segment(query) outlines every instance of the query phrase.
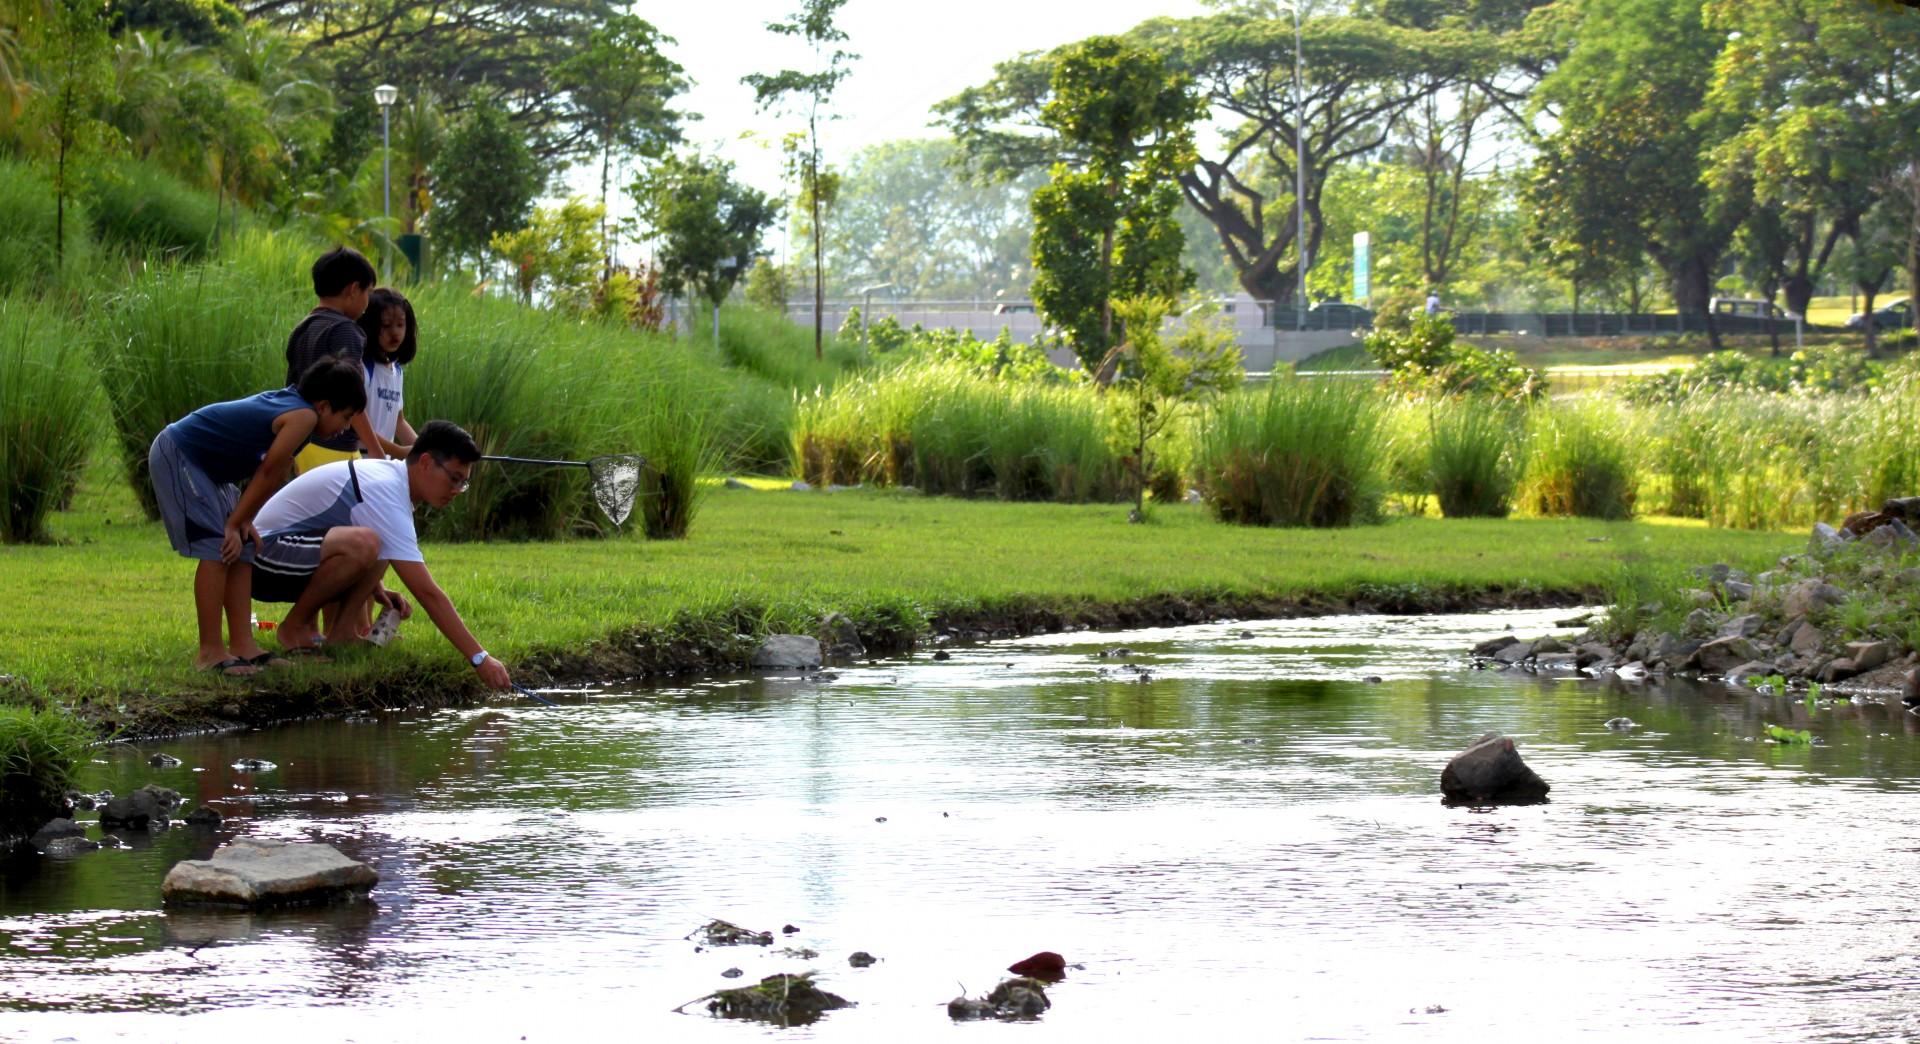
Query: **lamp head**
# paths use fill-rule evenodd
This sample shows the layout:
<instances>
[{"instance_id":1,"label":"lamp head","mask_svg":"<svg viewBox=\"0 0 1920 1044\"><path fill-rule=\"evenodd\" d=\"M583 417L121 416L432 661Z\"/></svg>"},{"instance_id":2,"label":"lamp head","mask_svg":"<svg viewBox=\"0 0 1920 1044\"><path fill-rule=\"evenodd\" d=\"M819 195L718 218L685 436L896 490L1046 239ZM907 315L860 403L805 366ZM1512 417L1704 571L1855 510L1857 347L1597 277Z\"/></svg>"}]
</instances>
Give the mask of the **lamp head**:
<instances>
[{"instance_id":1,"label":"lamp head","mask_svg":"<svg viewBox=\"0 0 1920 1044\"><path fill-rule=\"evenodd\" d=\"M390 84L381 84L374 89L374 96L377 103L383 108L389 107L398 99L398 88Z\"/></svg>"}]
</instances>

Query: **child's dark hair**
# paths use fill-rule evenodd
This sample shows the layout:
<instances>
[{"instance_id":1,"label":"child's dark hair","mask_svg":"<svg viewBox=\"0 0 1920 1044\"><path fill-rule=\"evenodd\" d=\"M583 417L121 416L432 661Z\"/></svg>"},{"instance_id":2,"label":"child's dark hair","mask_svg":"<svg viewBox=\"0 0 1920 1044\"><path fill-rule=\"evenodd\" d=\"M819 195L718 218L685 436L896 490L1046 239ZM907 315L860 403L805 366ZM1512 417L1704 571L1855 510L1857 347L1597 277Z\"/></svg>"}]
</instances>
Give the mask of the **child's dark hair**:
<instances>
[{"instance_id":1,"label":"child's dark hair","mask_svg":"<svg viewBox=\"0 0 1920 1044\"><path fill-rule=\"evenodd\" d=\"M355 283L371 289L378 280L375 270L368 260L356 250L342 245L320 256L311 269L316 297L327 298L338 296Z\"/></svg>"},{"instance_id":2,"label":"child's dark hair","mask_svg":"<svg viewBox=\"0 0 1920 1044\"><path fill-rule=\"evenodd\" d=\"M364 412L367 402L366 384L361 367L355 363L330 356L318 361L303 374L297 385L297 393L310 404L328 403L335 412Z\"/></svg>"},{"instance_id":3,"label":"child's dark hair","mask_svg":"<svg viewBox=\"0 0 1920 1044\"><path fill-rule=\"evenodd\" d=\"M418 432L407 458L410 465L423 454L431 454L443 463L452 460L470 464L479 461L483 454L470 434L453 422L444 420L433 420L424 425Z\"/></svg>"},{"instance_id":4,"label":"child's dark hair","mask_svg":"<svg viewBox=\"0 0 1920 1044\"><path fill-rule=\"evenodd\" d=\"M365 358L376 361L390 361L402 367L411 364L417 353L417 325L411 304L402 294L390 288L382 287L371 292L366 310L357 321L366 338ZM384 313L389 309L397 307L403 311L406 322L406 332L398 349L391 360L379 359L379 346Z\"/></svg>"}]
</instances>

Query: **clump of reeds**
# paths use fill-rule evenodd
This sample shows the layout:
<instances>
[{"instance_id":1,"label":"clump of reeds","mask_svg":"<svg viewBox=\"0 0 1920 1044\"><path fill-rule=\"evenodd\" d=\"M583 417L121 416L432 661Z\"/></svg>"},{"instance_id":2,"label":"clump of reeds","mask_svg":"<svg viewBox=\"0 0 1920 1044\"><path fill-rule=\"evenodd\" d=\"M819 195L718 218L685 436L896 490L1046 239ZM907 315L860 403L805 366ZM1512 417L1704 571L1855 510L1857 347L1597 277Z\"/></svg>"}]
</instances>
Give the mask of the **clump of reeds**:
<instances>
[{"instance_id":1,"label":"clump of reeds","mask_svg":"<svg viewBox=\"0 0 1920 1044\"><path fill-rule=\"evenodd\" d=\"M221 219L215 198L148 164L130 161L108 166L94 174L87 195L90 224L99 241L141 251L156 251L169 256L193 258L209 254L217 238L216 225Z\"/></svg>"},{"instance_id":2,"label":"clump of reeds","mask_svg":"<svg viewBox=\"0 0 1920 1044\"><path fill-rule=\"evenodd\" d=\"M1377 520L1384 490L1384 407L1375 389L1368 385L1329 379L1277 378L1263 390L1246 391L1224 398L1198 431L1195 482L1219 519L1244 524L1306 526L1340 526Z\"/></svg>"},{"instance_id":3,"label":"clump of reeds","mask_svg":"<svg viewBox=\"0 0 1920 1044\"><path fill-rule=\"evenodd\" d=\"M1623 519L1632 517L1638 492L1638 467L1629 415L1609 401L1591 399L1551 404L1535 410L1529 439L1530 455L1527 467L1525 504L1540 515Z\"/></svg>"},{"instance_id":4,"label":"clump of reeds","mask_svg":"<svg viewBox=\"0 0 1920 1044\"><path fill-rule=\"evenodd\" d=\"M826 330L822 358L816 358L811 321L797 322L777 313L754 306L728 305L720 310L719 357L728 365L754 374L787 389L804 392L819 388L832 388L843 376L864 366L865 354L858 338L839 338L832 329ZM711 337L711 312L703 310L693 323L693 341L708 344Z\"/></svg>"},{"instance_id":5,"label":"clump of reeds","mask_svg":"<svg viewBox=\"0 0 1920 1044\"><path fill-rule=\"evenodd\" d=\"M1103 403L1092 388L993 379L954 362L916 362L843 382L836 390L805 396L795 412L794 451L803 479L813 484L911 485L931 494L992 495L1005 500L1099 501L1119 498L1122 481L1111 445Z\"/></svg>"},{"instance_id":6,"label":"clump of reeds","mask_svg":"<svg viewBox=\"0 0 1920 1044\"><path fill-rule=\"evenodd\" d=\"M62 810L65 793L92 737L88 727L64 711L0 704L0 839L25 836Z\"/></svg>"},{"instance_id":7,"label":"clump of reeds","mask_svg":"<svg viewBox=\"0 0 1920 1044\"><path fill-rule=\"evenodd\" d=\"M147 453L154 436L168 424L206 404L236 399L284 385L286 335L312 304L310 269L313 253L292 236L250 236L237 241L222 259L205 264L154 263L121 290L98 303L88 327L114 427L115 438L135 493L150 518L158 518L147 468Z\"/></svg>"},{"instance_id":8,"label":"clump of reeds","mask_svg":"<svg viewBox=\"0 0 1920 1044\"><path fill-rule=\"evenodd\" d=\"M95 249L88 232L87 209L75 195L67 198L62 238L63 247L56 266L55 236L59 220L53 182L28 163L0 156L0 215L5 215L6 227L0 237L0 293L18 289L50 286L60 281L62 271L84 270L91 264Z\"/></svg>"},{"instance_id":9,"label":"clump of reeds","mask_svg":"<svg viewBox=\"0 0 1920 1044\"><path fill-rule=\"evenodd\" d=\"M0 543L36 542L46 540L45 519L71 495L100 429L98 388L93 370L71 350L79 333L49 305L23 298L0 298Z\"/></svg>"},{"instance_id":10,"label":"clump of reeds","mask_svg":"<svg viewBox=\"0 0 1920 1044\"><path fill-rule=\"evenodd\" d=\"M1511 512L1520 470L1523 431L1512 405L1476 398L1450 398L1432 404L1428 415L1427 474L1444 517L1505 517Z\"/></svg>"}]
</instances>

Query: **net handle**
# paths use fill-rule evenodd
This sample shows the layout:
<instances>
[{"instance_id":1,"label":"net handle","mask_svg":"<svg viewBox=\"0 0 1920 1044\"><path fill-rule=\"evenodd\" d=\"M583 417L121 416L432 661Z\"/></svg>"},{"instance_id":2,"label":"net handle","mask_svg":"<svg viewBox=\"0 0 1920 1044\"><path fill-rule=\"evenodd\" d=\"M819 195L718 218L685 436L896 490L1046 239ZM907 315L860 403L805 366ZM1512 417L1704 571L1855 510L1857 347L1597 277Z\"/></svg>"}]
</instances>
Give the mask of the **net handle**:
<instances>
[{"instance_id":1,"label":"net handle","mask_svg":"<svg viewBox=\"0 0 1920 1044\"><path fill-rule=\"evenodd\" d=\"M480 460L544 466L570 466L587 468L591 469L591 462L540 459L495 455L483 455Z\"/></svg>"}]
</instances>

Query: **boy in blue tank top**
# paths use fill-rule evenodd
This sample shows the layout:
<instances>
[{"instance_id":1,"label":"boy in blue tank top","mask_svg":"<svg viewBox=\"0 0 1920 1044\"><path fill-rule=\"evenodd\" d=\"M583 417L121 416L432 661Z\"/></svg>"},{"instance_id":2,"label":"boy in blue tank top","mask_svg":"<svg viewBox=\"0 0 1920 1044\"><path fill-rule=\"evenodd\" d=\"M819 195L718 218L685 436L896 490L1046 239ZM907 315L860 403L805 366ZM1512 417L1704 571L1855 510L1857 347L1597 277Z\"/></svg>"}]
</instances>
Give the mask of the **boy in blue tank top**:
<instances>
[{"instance_id":1,"label":"boy in blue tank top","mask_svg":"<svg viewBox=\"0 0 1920 1044\"><path fill-rule=\"evenodd\" d=\"M150 448L149 465L162 521L174 550L198 562L194 585L198 646L194 667L229 677L249 676L272 659L255 640L251 625L252 553L246 545L259 539L252 522L255 514L286 478L294 455L309 439L337 434L366 406L365 382L358 363L329 359L313 365L294 386L203 407L163 429ZM228 628L228 640L222 641L222 613Z\"/></svg>"}]
</instances>

